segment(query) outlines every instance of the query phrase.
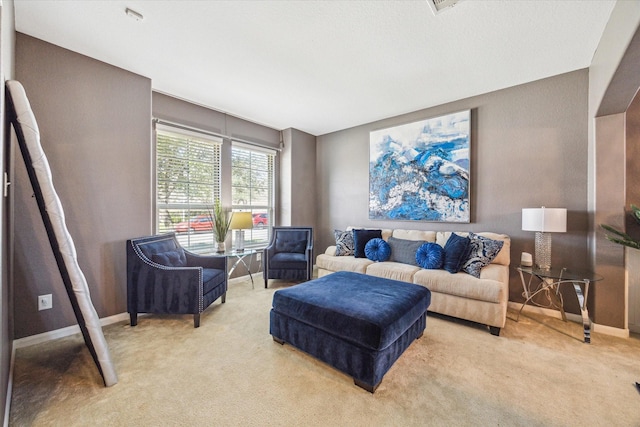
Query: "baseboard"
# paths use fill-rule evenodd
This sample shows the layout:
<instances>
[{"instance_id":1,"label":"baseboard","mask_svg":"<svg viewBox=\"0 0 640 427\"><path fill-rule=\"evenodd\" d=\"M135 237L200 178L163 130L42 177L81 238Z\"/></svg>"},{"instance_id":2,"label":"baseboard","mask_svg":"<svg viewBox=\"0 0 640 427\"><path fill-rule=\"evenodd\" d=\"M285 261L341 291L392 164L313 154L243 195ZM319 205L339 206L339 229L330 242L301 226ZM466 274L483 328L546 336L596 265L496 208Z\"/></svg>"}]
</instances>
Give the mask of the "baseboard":
<instances>
[{"instance_id":1,"label":"baseboard","mask_svg":"<svg viewBox=\"0 0 640 427\"><path fill-rule=\"evenodd\" d=\"M610 326L593 323L592 326L593 331L599 333L607 335L614 336L622 338L630 338L630 333L629 329L616 328Z\"/></svg>"},{"instance_id":2,"label":"baseboard","mask_svg":"<svg viewBox=\"0 0 640 427\"><path fill-rule=\"evenodd\" d=\"M13 350L34 345L52 340L69 336L81 332L78 325L71 326L51 331L18 339L13 341ZM125 312L100 319L101 326L105 326L122 321L129 321L129 314ZM248 275L233 278L228 280L229 285L249 279ZM253 274L255 280L258 274L261 278L261 272L260 272ZM144 316L144 313L141 313L137 316Z\"/></svg>"},{"instance_id":3,"label":"baseboard","mask_svg":"<svg viewBox=\"0 0 640 427\"><path fill-rule=\"evenodd\" d=\"M30 346L56 339L76 334L81 332L78 325L71 326L51 331L18 339L13 341L13 348L16 349ZM129 321L129 315L127 312L103 318L100 319L101 326L105 326L122 321Z\"/></svg>"},{"instance_id":4,"label":"baseboard","mask_svg":"<svg viewBox=\"0 0 640 427\"><path fill-rule=\"evenodd\" d=\"M235 277L230 279L228 279L228 284L233 284L247 280L250 280L250 277L247 273L247 275ZM252 274L254 281L254 285L256 280L257 279L262 278L262 271L258 271L258 272Z\"/></svg>"},{"instance_id":5,"label":"baseboard","mask_svg":"<svg viewBox=\"0 0 640 427\"><path fill-rule=\"evenodd\" d=\"M543 315L554 318L558 319L562 319L561 313L557 310L546 308L528 305L526 305L522 311L525 312ZM581 323L582 319L580 315L575 314L571 313L566 313L567 320L570 320L574 322ZM522 307L522 303L520 303L509 301L508 306L511 309L516 312L519 312Z\"/></svg>"},{"instance_id":6,"label":"baseboard","mask_svg":"<svg viewBox=\"0 0 640 427\"><path fill-rule=\"evenodd\" d=\"M629 330L599 324L592 322L592 331L603 334L623 338L629 338ZM557 310L534 306L526 305L522 311L525 312L539 314L558 319L562 319L561 313ZM581 324L582 324L582 316L574 313L565 313L568 320ZM509 301L508 307L516 312L520 310L522 306L522 303L520 303Z\"/></svg>"}]
</instances>

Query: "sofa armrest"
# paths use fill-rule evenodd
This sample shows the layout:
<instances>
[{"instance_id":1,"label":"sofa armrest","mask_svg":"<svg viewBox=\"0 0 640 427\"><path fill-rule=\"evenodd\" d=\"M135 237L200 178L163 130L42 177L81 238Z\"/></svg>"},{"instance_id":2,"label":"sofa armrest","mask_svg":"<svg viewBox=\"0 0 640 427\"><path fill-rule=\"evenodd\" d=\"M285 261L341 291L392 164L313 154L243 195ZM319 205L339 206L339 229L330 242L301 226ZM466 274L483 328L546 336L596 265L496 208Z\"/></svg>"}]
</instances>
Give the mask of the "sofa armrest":
<instances>
[{"instance_id":1,"label":"sofa armrest","mask_svg":"<svg viewBox=\"0 0 640 427\"><path fill-rule=\"evenodd\" d=\"M488 279L498 281L504 283L508 286L509 280L509 267L499 264L489 264L481 269L480 275L480 279Z\"/></svg>"},{"instance_id":2,"label":"sofa armrest","mask_svg":"<svg viewBox=\"0 0 640 427\"><path fill-rule=\"evenodd\" d=\"M325 254L331 256L335 256L337 248L334 244L333 246L329 246L325 251Z\"/></svg>"}]
</instances>

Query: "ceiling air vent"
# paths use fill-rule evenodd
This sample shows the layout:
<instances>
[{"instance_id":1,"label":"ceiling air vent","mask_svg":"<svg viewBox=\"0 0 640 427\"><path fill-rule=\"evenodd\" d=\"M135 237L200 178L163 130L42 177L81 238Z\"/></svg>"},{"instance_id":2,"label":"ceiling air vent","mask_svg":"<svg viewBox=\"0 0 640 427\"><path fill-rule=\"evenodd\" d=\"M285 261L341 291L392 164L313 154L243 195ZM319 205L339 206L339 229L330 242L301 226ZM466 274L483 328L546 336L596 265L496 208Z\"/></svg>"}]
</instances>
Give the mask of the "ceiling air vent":
<instances>
[{"instance_id":1,"label":"ceiling air vent","mask_svg":"<svg viewBox=\"0 0 640 427\"><path fill-rule=\"evenodd\" d=\"M435 15L447 9L452 7L456 4L462 0L426 0L426 1L431 9L433 14Z\"/></svg>"}]
</instances>

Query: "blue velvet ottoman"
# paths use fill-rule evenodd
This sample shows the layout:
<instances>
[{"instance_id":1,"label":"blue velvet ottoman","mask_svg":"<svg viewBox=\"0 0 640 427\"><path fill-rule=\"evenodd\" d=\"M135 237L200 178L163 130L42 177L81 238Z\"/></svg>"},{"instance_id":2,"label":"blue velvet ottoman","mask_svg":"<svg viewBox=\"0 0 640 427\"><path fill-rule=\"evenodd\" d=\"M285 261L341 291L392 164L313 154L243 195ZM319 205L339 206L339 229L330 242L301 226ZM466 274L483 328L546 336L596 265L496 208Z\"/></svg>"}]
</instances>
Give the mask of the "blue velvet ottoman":
<instances>
[{"instance_id":1,"label":"blue velvet ottoman","mask_svg":"<svg viewBox=\"0 0 640 427\"><path fill-rule=\"evenodd\" d=\"M354 378L355 384L373 393L388 370L410 344L422 335L426 325L426 312L430 304L431 294L427 288L403 282L350 272L338 272L293 287L275 291L270 316L270 332L276 342L289 344L315 357Z\"/></svg>"}]
</instances>

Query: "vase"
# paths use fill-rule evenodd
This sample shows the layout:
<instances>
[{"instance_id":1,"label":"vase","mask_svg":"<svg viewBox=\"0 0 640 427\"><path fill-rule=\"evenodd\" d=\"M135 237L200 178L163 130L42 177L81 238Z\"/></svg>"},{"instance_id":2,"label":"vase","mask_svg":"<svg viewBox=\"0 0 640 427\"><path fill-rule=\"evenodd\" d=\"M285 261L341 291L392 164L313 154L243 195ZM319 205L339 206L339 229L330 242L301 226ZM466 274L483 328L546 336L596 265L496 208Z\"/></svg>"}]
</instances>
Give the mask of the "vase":
<instances>
[{"instance_id":1,"label":"vase","mask_svg":"<svg viewBox=\"0 0 640 427\"><path fill-rule=\"evenodd\" d=\"M226 245L224 241L220 242L217 242L217 251L218 253L222 253L225 252L226 248Z\"/></svg>"}]
</instances>

